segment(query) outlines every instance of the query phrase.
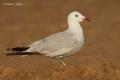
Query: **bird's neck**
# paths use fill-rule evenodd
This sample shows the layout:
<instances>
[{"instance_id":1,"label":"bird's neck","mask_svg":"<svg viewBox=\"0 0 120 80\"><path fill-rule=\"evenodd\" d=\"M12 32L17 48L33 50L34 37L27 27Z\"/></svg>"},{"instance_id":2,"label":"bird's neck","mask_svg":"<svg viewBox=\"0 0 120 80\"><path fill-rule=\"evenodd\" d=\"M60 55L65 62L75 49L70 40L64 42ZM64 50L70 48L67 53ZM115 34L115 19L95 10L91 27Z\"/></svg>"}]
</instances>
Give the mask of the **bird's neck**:
<instances>
[{"instance_id":1,"label":"bird's neck","mask_svg":"<svg viewBox=\"0 0 120 80\"><path fill-rule=\"evenodd\" d=\"M76 35L78 37L76 38L83 39L84 39L83 32L83 30L81 26L78 22L74 22L70 21L72 22L68 21L68 27L67 31L68 31Z\"/></svg>"},{"instance_id":2,"label":"bird's neck","mask_svg":"<svg viewBox=\"0 0 120 80\"><path fill-rule=\"evenodd\" d=\"M73 33L79 35L83 35L83 30L81 26L78 22L74 22L70 21L72 22L68 21L68 30Z\"/></svg>"}]
</instances>

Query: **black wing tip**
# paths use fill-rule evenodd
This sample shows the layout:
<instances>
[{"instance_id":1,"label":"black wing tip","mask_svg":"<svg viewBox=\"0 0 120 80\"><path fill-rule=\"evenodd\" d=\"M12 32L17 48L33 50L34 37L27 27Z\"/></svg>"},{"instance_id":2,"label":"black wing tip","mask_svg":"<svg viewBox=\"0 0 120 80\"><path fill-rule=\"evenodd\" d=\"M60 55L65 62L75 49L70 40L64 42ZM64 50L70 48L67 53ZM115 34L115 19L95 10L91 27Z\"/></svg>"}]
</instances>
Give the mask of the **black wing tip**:
<instances>
[{"instance_id":1,"label":"black wing tip","mask_svg":"<svg viewBox=\"0 0 120 80\"><path fill-rule=\"evenodd\" d=\"M9 48L5 50L9 51L11 50L14 51L24 51L30 48L31 47L16 47L14 48Z\"/></svg>"},{"instance_id":2,"label":"black wing tip","mask_svg":"<svg viewBox=\"0 0 120 80\"><path fill-rule=\"evenodd\" d=\"M36 52L16 52L12 53L8 53L6 54L7 56L18 55L42 55L40 53Z\"/></svg>"}]
</instances>

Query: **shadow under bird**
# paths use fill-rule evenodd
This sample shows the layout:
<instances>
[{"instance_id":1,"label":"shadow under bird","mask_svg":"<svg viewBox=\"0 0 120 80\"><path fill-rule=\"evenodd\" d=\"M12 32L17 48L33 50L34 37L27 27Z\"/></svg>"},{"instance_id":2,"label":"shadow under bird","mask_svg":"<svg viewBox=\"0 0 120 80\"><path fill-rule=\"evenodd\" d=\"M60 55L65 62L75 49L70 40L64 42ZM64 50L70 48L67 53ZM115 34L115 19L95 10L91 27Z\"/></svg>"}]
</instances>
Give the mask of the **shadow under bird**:
<instances>
[{"instance_id":1,"label":"shadow under bird","mask_svg":"<svg viewBox=\"0 0 120 80\"><path fill-rule=\"evenodd\" d=\"M69 56L76 53L80 50L84 43L84 39L83 30L80 24L80 22L85 21L89 21L89 19L81 14L80 12L76 11L73 12L71 12L68 16L68 28L65 30L61 32L56 33L49 36L40 40L34 42L28 46L26 47L18 47L6 49L11 53L6 54L9 55L42 55L50 57L57 58L65 67L66 65L62 60L63 57L68 56Z\"/></svg>"}]
</instances>

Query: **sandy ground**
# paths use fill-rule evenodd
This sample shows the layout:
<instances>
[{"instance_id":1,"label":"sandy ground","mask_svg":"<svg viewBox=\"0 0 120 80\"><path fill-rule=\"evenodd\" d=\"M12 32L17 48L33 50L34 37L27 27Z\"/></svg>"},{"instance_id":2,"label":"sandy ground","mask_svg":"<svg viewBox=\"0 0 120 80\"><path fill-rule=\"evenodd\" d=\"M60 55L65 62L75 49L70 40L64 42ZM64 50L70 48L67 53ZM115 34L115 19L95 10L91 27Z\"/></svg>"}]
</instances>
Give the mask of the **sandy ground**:
<instances>
[{"instance_id":1,"label":"sandy ground","mask_svg":"<svg viewBox=\"0 0 120 80\"><path fill-rule=\"evenodd\" d=\"M27 1L19 0L0 0L0 80L120 80L120 1L118 0L38 0L25 0ZM68 57L67 56L64 60L68 66L66 67L62 67L59 62L55 59L51 59L47 57L41 56L29 56L25 57L17 56L6 56L5 54L7 53L6 48L20 46L24 46L29 44L36 40L40 39L49 35L63 30L67 28L67 16L69 12L73 11L75 10L80 11L80 12L89 17L90 17L91 21L92 22L84 22L80 24L83 26L85 38L85 44L84 46L78 54ZM3 3L14 3L14 5L7 5ZM16 5L16 3L22 3L22 5Z\"/></svg>"}]
</instances>

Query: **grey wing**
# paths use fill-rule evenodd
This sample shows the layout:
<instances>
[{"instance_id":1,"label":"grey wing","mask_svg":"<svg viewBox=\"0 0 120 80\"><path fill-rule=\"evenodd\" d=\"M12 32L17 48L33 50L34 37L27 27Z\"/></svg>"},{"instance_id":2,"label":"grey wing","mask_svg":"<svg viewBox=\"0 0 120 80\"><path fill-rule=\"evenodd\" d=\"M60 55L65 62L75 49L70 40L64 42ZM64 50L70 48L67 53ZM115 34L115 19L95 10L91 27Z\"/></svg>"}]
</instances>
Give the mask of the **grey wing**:
<instances>
[{"instance_id":1,"label":"grey wing","mask_svg":"<svg viewBox=\"0 0 120 80\"><path fill-rule=\"evenodd\" d=\"M54 52L64 48L67 48L71 47L73 45L74 41L73 38L74 40L74 36L72 34L66 33L62 34L64 33L59 33L52 35L47 37L47 38L37 41L30 45L30 49L27 50L27 52L38 52L42 54L44 54ZM67 50L69 49L65 49Z\"/></svg>"}]
</instances>

